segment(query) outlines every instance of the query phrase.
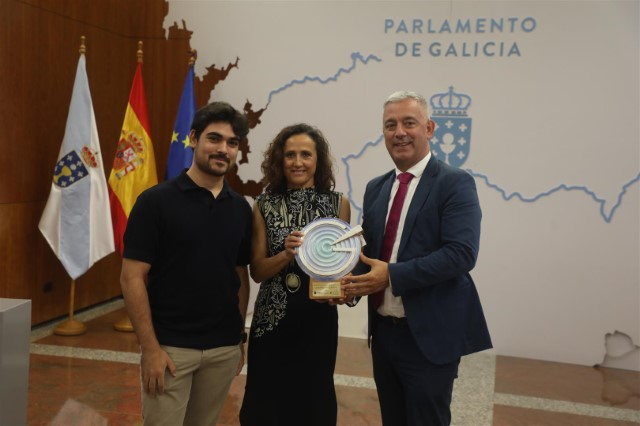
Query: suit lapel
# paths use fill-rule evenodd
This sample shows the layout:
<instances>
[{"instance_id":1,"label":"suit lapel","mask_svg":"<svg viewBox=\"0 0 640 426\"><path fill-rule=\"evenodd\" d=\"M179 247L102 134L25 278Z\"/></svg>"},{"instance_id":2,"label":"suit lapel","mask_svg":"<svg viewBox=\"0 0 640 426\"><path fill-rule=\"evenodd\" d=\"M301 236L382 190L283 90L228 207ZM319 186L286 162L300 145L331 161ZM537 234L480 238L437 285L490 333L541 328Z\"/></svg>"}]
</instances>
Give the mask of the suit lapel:
<instances>
[{"instance_id":1,"label":"suit lapel","mask_svg":"<svg viewBox=\"0 0 640 426\"><path fill-rule=\"evenodd\" d=\"M421 177L410 204L404 224L404 225L397 257L400 258L400 256L407 244L410 235L413 228L419 212L427 200L434 185L439 168L437 160L432 156L427 165Z\"/></svg>"},{"instance_id":2,"label":"suit lapel","mask_svg":"<svg viewBox=\"0 0 640 426\"><path fill-rule=\"evenodd\" d=\"M374 253L378 258L381 253L384 236L386 221L390 199L391 190L396 177L395 170L392 170L384 180L380 190L380 194L376 199L376 204L372 211L376 216L373 218L374 226L371 228L375 230L375 236L374 240L377 244L373 249L372 253Z\"/></svg>"}]
</instances>

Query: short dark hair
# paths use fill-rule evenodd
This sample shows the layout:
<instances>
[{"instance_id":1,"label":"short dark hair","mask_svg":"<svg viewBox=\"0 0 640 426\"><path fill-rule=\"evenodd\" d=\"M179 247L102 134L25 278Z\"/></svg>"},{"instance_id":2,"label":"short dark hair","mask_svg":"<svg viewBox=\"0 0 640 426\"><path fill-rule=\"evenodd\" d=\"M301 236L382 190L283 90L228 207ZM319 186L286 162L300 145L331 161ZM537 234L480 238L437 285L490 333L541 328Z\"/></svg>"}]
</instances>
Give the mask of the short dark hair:
<instances>
[{"instance_id":1,"label":"short dark hair","mask_svg":"<svg viewBox=\"0 0 640 426\"><path fill-rule=\"evenodd\" d=\"M265 190L270 193L285 193L288 185L283 171L284 147L286 142L290 137L301 134L306 134L314 141L317 154L317 160L316 171L314 177L314 185L317 191L322 192L330 192L335 186L335 180L333 172L333 160L330 154L329 145L321 131L314 127L304 123L299 123L283 128L270 144L265 153L261 168L264 177L262 181L265 186Z\"/></svg>"},{"instance_id":2,"label":"short dark hair","mask_svg":"<svg viewBox=\"0 0 640 426\"><path fill-rule=\"evenodd\" d=\"M237 137L242 141L246 140L249 130L248 118L242 113L238 111L229 104L221 101L217 101L208 104L197 111L194 116L191 126L191 130L195 131L195 137L197 141L201 134L208 125L215 122L220 122L229 123Z\"/></svg>"}]
</instances>

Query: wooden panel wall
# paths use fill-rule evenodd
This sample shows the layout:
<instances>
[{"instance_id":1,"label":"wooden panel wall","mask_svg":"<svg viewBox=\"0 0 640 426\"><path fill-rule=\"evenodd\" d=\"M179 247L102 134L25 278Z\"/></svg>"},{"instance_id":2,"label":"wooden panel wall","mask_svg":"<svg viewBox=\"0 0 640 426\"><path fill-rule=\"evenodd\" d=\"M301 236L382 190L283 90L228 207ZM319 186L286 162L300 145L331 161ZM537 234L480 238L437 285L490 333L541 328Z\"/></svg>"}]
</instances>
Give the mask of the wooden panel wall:
<instances>
[{"instance_id":1,"label":"wooden panel wall","mask_svg":"<svg viewBox=\"0 0 640 426\"><path fill-rule=\"evenodd\" d=\"M38 223L49 194L53 169L63 137L77 63L80 35L86 36L86 64L106 173L110 172L135 70L137 41L144 41L144 60L143 73L158 173L162 179L167 157L170 137L187 69L190 31L174 26L167 37L162 25L169 6L164 0L107 0L93 1L71 0L1 0L0 5L0 134L0 285L0 297L33 299L32 323L36 324L67 314L70 279L37 228ZM121 261L115 253L98 262L87 274L76 280L76 308L81 309L120 295L119 274ZM214 82L196 82L196 95L199 105L207 101Z\"/></svg>"}]
</instances>

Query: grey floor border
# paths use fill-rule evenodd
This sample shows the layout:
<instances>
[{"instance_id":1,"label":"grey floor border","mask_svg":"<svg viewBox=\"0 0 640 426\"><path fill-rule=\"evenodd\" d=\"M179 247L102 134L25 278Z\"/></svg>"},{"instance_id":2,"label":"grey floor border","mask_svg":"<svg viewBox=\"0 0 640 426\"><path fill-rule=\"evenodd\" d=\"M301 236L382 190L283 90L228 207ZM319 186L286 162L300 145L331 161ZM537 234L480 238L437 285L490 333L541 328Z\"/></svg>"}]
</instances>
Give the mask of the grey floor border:
<instances>
[{"instance_id":1,"label":"grey floor border","mask_svg":"<svg viewBox=\"0 0 640 426\"><path fill-rule=\"evenodd\" d=\"M30 348L30 354L57 356L80 359L115 362L133 364L140 364L140 355L136 353L115 351L96 349L92 349L64 346L31 343Z\"/></svg>"},{"instance_id":2,"label":"grey floor border","mask_svg":"<svg viewBox=\"0 0 640 426\"><path fill-rule=\"evenodd\" d=\"M496 356L490 350L462 357L459 368L458 377L455 381L451 408L452 416L451 424L455 426L469 425L480 426L489 426L493 424L493 397L495 386L495 374Z\"/></svg>"},{"instance_id":3,"label":"grey floor border","mask_svg":"<svg viewBox=\"0 0 640 426\"><path fill-rule=\"evenodd\" d=\"M493 398L495 404L513 407L533 409L569 414L595 417L615 420L626 421L640 422L640 411L631 409L626 409L565 401L546 399L544 398L514 395L510 394L496 393Z\"/></svg>"}]
</instances>

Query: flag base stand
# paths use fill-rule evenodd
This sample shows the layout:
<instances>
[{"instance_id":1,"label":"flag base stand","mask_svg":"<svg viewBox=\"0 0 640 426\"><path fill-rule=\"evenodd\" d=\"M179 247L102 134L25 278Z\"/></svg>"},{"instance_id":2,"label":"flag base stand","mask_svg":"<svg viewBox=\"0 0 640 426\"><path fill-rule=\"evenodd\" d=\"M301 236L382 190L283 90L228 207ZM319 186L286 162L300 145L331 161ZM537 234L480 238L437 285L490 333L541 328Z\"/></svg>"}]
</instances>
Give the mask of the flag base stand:
<instances>
[{"instance_id":1,"label":"flag base stand","mask_svg":"<svg viewBox=\"0 0 640 426\"><path fill-rule=\"evenodd\" d=\"M126 316L116 322L113 326L115 330L123 332L132 332L134 329L132 324L128 316Z\"/></svg>"},{"instance_id":2,"label":"flag base stand","mask_svg":"<svg viewBox=\"0 0 640 426\"><path fill-rule=\"evenodd\" d=\"M76 320L72 318L65 321L54 328L53 333L57 335L72 336L84 334L88 330L85 324Z\"/></svg>"}]
</instances>

